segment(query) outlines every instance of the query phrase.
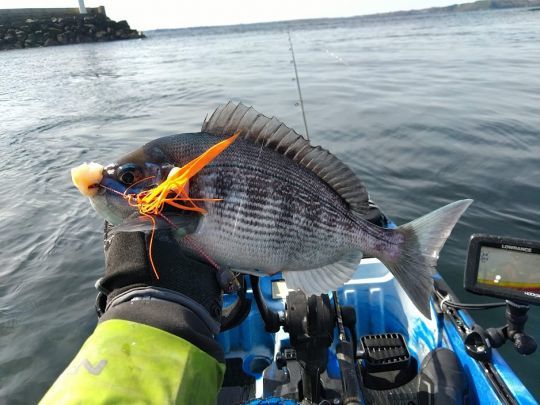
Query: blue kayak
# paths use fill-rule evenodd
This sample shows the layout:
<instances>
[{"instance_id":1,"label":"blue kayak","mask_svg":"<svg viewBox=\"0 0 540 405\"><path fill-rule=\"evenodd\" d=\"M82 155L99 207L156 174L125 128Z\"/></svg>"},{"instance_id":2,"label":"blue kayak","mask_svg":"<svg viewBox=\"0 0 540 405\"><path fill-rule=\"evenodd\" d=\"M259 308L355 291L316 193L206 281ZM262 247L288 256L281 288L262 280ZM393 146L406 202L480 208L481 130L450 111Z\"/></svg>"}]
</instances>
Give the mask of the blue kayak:
<instances>
[{"instance_id":1,"label":"blue kayak","mask_svg":"<svg viewBox=\"0 0 540 405\"><path fill-rule=\"evenodd\" d=\"M449 403L492 404L506 403L533 404L538 403L497 351L482 342L474 342L475 323L467 311L445 305L444 301L459 302L439 274L435 276L435 288L438 293L433 295L430 320L419 312L391 273L377 258L366 258L361 261L353 278L337 291L337 300L342 310L335 323L325 325L325 319L334 317L332 310L336 300L332 294L324 299L297 297L287 289L280 274L258 279L256 285L246 277L243 302L248 304L237 325L221 333L218 338L225 351L227 362L227 372L218 403L280 404L313 403L329 404L358 403L442 404ZM340 345L340 337L354 343L353 356L346 363L347 353ZM233 295L225 295L225 307L233 307L239 300ZM277 326L269 326L264 311L275 314ZM344 393L351 384L358 394L348 399ZM348 363L351 379L348 383L344 377L343 368ZM266 308L262 313L254 301L261 300Z\"/></svg>"}]
</instances>

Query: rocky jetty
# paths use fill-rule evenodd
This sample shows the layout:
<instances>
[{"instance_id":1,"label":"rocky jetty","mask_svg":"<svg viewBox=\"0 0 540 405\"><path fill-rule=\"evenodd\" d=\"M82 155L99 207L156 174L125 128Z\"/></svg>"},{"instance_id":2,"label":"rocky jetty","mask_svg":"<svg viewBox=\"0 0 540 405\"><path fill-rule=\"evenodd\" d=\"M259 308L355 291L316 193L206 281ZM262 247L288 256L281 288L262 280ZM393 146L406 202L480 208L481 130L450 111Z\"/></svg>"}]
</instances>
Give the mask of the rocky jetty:
<instances>
[{"instance_id":1,"label":"rocky jetty","mask_svg":"<svg viewBox=\"0 0 540 405\"><path fill-rule=\"evenodd\" d=\"M5 50L60 45L144 38L143 34L130 28L129 24L125 21L114 21L108 18L103 11L89 14L67 14L51 17L47 15L40 16L35 13L30 17L22 15L0 15L0 50Z\"/></svg>"}]
</instances>

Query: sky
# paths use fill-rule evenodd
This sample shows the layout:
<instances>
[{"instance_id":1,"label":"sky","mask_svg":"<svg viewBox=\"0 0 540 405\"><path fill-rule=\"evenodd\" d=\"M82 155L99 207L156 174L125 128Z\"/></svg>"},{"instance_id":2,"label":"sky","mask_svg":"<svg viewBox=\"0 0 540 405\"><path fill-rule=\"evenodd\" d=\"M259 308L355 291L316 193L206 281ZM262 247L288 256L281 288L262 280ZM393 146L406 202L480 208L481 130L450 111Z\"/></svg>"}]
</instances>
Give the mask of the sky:
<instances>
[{"instance_id":1,"label":"sky","mask_svg":"<svg viewBox=\"0 0 540 405\"><path fill-rule=\"evenodd\" d=\"M225 25L310 18L333 17L344 17L394 11L436 7L468 2L473 0L309 0L272 0L268 1L250 0L85 0L85 6L90 7L104 5L108 16L115 20L127 20L132 28L140 30L163 28L175 28L199 26ZM78 7L78 0L0 0L0 8L51 7Z\"/></svg>"}]
</instances>

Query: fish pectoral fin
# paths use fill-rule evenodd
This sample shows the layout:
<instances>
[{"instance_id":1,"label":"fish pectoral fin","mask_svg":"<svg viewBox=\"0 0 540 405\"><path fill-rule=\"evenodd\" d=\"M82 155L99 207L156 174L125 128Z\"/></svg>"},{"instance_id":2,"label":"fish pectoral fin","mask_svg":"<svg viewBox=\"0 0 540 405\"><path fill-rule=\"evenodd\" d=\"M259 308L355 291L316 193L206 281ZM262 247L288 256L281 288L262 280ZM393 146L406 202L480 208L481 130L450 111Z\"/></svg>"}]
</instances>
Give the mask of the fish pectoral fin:
<instances>
[{"instance_id":1,"label":"fish pectoral fin","mask_svg":"<svg viewBox=\"0 0 540 405\"><path fill-rule=\"evenodd\" d=\"M170 229L178 232L184 235L194 232L197 228L201 215L189 213L187 214L170 214L158 216L152 216L153 219L148 215L130 217L120 224L112 228L111 235L112 235L122 232L149 232L153 230Z\"/></svg>"},{"instance_id":2,"label":"fish pectoral fin","mask_svg":"<svg viewBox=\"0 0 540 405\"><path fill-rule=\"evenodd\" d=\"M356 251L343 256L339 261L326 265L322 267L313 269L296 271L283 271L283 276L285 280L287 287L291 289L298 289L302 291L308 296L313 294L318 295L335 290L341 286L352 278L359 264L362 257L362 252Z\"/></svg>"}]
</instances>

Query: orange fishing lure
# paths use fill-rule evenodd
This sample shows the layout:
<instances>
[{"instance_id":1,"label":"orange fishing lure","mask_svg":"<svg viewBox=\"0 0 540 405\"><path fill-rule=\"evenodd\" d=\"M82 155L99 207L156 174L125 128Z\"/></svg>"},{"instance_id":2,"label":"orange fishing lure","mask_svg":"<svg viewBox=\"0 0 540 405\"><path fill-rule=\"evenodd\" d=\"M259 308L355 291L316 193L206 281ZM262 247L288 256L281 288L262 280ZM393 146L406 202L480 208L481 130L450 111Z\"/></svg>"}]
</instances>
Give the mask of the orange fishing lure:
<instances>
[{"instance_id":1,"label":"orange fishing lure","mask_svg":"<svg viewBox=\"0 0 540 405\"><path fill-rule=\"evenodd\" d=\"M182 210L193 211L206 215L206 210L196 205L195 201L220 201L220 199L209 198L197 199L190 198L187 189L190 179L194 176L235 141L239 135L239 131L232 136L216 144L199 156L182 167L174 167L170 172L166 180L153 189L144 191L137 194L124 194L131 206L137 207L140 214L149 218L152 223L152 229L149 244L149 259L154 273L157 279L160 278L153 260L152 250L156 224L154 216L161 214L166 204Z\"/></svg>"}]
</instances>

